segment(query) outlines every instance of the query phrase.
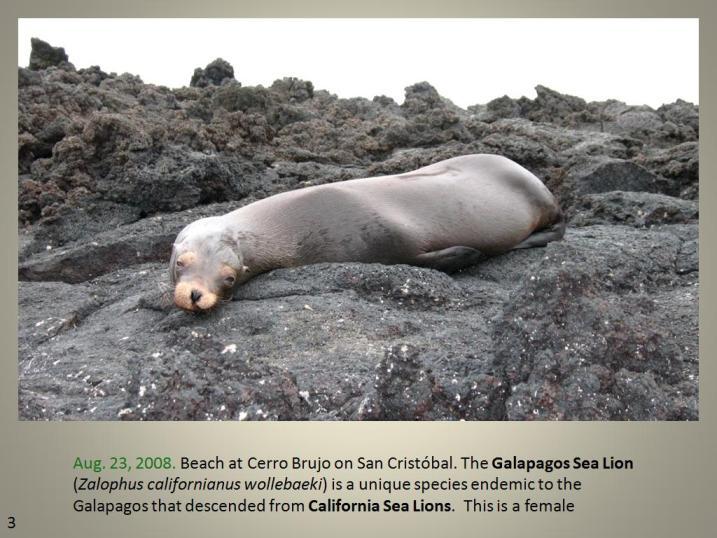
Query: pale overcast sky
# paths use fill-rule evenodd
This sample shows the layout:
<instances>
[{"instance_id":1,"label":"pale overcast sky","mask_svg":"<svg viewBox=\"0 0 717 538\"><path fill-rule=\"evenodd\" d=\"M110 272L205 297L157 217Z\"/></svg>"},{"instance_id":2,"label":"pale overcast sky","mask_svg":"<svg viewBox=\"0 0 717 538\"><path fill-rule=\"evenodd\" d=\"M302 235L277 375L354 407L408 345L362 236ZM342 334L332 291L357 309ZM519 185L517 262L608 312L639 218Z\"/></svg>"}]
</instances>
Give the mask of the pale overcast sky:
<instances>
[{"instance_id":1,"label":"pale overcast sky","mask_svg":"<svg viewBox=\"0 0 717 538\"><path fill-rule=\"evenodd\" d=\"M236 78L245 85L269 85L277 78L293 76L312 81L317 89L325 89L342 97L388 95L401 103L406 85L425 80L434 85L440 93L462 107L487 101L503 95L535 97L534 86L540 84L590 100L618 99L631 104L648 104L654 108L679 98L698 103L698 19L204 19L20 19L19 28L18 65L28 66L31 36L65 48L76 68L98 65L107 72L138 74L144 82L173 87L187 86L195 67L202 67L219 56L233 64Z\"/></svg>"}]
</instances>

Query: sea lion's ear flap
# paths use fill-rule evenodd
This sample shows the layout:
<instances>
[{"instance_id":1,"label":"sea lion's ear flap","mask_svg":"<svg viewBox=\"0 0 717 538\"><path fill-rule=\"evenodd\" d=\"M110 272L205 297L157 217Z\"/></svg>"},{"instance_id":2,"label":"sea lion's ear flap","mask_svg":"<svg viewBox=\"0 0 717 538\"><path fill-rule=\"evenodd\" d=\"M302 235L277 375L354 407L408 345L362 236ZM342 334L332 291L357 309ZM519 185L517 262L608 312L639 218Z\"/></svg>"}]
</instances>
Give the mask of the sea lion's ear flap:
<instances>
[{"instance_id":1,"label":"sea lion's ear flap","mask_svg":"<svg viewBox=\"0 0 717 538\"><path fill-rule=\"evenodd\" d=\"M235 269L237 277L240 281L243 281L245 277L250 271L249 267L246 265L244 265L242 260L240 260L240 263Z\"/></svg>"}]
</instances>

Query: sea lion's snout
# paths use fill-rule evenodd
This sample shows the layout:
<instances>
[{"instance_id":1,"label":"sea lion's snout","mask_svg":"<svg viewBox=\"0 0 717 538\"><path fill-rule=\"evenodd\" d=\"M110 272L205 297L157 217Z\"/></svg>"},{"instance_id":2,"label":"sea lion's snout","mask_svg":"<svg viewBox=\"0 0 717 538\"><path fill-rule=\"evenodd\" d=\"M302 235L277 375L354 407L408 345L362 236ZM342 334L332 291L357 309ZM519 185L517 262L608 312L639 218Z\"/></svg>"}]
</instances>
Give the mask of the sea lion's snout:
<instances>
[{"instance_id":1,"label":"sea lion's snout","mask_svg":"<svg viewBox=\"0 0 717 538\"><path fill-rule=\"evenodd\" d=\"M184 310L191 311L195 311L208 310L216 306L218 299L218 295L201 286L199 282L177 282L174 293L174 301L176 306Z\"/></svg>"}]
</instances>

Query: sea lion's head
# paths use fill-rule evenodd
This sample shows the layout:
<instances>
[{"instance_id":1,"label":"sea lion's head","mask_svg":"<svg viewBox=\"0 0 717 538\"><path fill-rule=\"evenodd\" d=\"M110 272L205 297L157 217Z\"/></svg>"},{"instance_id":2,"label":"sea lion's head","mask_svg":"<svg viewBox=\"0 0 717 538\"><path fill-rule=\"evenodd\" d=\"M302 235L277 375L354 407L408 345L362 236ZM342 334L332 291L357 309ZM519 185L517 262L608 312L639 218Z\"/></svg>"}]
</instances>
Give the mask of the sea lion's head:
<instances>
[{"instance_id":1,"label":"sea lion's head","mask_svg":"<svg viewBox=\"0 0 717 538\"><path fill-rule=\"evenodd\" d=\"M236 285L247 269L243 264L237 238L217 224L212 218L198 220L186 227L178 236L173 246L169 269L171 282L174 286L174 304L183 310L196 312L210 310L220 303L231 299Z\"/></svg>"}]
</instances>

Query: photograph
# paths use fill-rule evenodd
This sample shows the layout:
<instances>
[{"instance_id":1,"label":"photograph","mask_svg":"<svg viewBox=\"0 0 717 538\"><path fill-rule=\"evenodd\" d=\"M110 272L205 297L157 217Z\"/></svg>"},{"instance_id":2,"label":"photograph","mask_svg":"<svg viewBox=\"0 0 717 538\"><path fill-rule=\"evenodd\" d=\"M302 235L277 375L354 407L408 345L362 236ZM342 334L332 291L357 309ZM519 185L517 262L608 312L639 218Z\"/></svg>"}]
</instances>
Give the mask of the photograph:
<instances>
[{"instance_id":1,"label":"photograph","mask_svg":"<svg viewBox=\"0 0 717 538\"><path fill-rule=\"evenodd\" d=\"M30 421L699 421L699 19L327 19L18 19L17 153L18 224L18 419Z\"/></svg>"}]
</instances>

